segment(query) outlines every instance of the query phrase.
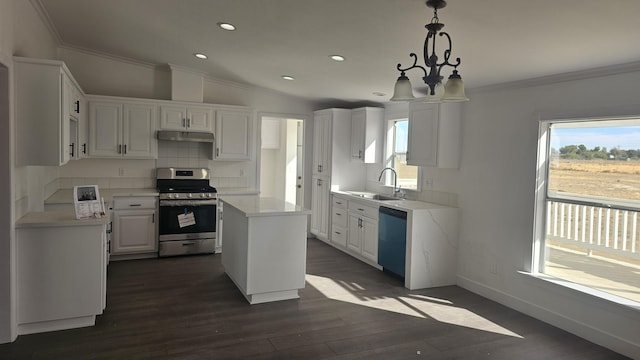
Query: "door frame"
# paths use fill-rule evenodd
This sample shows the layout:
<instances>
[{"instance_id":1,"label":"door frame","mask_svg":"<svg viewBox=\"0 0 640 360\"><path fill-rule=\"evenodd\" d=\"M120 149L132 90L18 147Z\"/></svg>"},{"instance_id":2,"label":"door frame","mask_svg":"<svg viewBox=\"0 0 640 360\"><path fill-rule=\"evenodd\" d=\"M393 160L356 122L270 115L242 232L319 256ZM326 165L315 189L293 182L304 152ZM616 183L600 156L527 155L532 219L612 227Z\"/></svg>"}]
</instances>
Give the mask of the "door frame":
<instances>
[{"instance_id":1,"label":"door frame","mask_svg":"<svg viewBox=\"0 0 640 360\"><path fill-rule=\"evenodd\" d=\"M0 343L6 343L15 341L17 334L16 305L17 301L16 278L15 207L15 197L13 189L14 179L15 132L13 105L13 84L12 58L0 51L0 171L8 175L0 178L0 264L4 264L0 271Z\"/></svg>"},{"instance_id":2,"label":"door frame","mask_svg":"<svg viewBox=\"0 0 640 360\"><path fill-rule=\"evenodd\" d=\"M302 165L302 169L301 173L303 174L301 182L303 189L302 193L303 195L301 200L296 199L297 205L306 208L308 208L307 204L310 204L310 188L308 189L306 178L309 178L307 171L310 159L306 158L312 153L306 149L309 142L308 140L310 136L309 130L313 127L309 125L311 117L307 114L276 113L274 112L258 112L257 117L257 147L256 151L257 165L257 182L258 190L260 187L261 180L260 178L261 174L262 130L262 120L264 117L273 118L278 118L284 120L292 119L297 120L302 120L303 132Z\"/></svg>"}]
</instances>

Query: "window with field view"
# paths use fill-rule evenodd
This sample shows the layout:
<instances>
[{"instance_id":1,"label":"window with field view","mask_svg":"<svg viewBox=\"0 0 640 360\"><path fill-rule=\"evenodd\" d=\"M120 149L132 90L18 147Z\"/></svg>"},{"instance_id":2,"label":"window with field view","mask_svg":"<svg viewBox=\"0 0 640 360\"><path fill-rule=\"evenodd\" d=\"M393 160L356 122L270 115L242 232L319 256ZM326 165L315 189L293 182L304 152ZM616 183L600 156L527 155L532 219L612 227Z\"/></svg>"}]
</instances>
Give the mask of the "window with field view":
<instances>
[{"instance_id":1,"label":"window with field view","mask_svg":"<svg viewBox=\"0 0 640 360\"><path fill-rule=\"evenodd\" d=\"M391 121L392 126L390 127L392 146L390 147L391 151L387 158L388 159L387 166L394 168L397 173L398 186L403 189L417 190L418 180L418 175L419 171L417 166L407 165L406 157L408 140L408 119L400 119ZM385 185L392 186L393 184L391 179L388 175L385 182Z\"/></svg>"},{"instance_id":2,"label":"window with field view","mask_svg":"<svg viewBox=\"0 0 640 360\"><path fill-rule=\"evenodd\" d=\"M638 224L640 216L640 119L622 119L550 122L544 125L540 146L545 146L546 168L546 186L544 220L544 245L541 249L540 271L546 274L631 300L640 302L640 228Z\"/></svg>"}]
</instances>

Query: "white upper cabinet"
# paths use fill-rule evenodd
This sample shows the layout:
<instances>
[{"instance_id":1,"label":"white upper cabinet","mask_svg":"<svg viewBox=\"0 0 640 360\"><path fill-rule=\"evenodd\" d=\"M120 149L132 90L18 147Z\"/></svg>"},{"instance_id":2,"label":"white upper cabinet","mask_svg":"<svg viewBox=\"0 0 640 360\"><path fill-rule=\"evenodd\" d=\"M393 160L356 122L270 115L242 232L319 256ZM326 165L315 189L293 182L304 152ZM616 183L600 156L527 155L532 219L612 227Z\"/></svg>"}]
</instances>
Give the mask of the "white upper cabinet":
<instances>
[{"instance_id":1,"label":"white upper cabinet","mask_svg":"<svg viewBox=\"0 0 640 360\"><path fill-rule=\"evenodd\" d=\"M458 168L460 155L461 112L463 103L434 103L412 102L409 107L409 115L407 164L412 165L446 168Z\"/></svg>"},{"instance_id":2,"label":"white upper cabinet","mask_svg":"<svg viewBox=\"0 0 640 360\"><path fill-rule=\"evenodd\" d=\"M384 110L383 108L378 108L366 107L352 110L351 119L351 160L367 163L378 163L381 159L383 133L382 133Z\"/></svg>"},{"instance_id":3,"label":"white upper cabinet","mask_svg":"<svg viewBox=\"0 0 640 360\"><path fill-rule=\"evenodd\" d=\"M16 136L16 165L39 165L58 166L78 157L79 123L82 107L76 111L76 101L79 107L83 100L84 94L66 66L63 62L47 60L14 57L14 80L15 102Z\"/></svg>"},{"instance_id":4,"label":"white upper cabinet","mask_svg":"<svg viewBox=\"0 0 640 360\"><path fill-rule=\"evenodd\" d=\"M332 139L331 135L332 125L332 113L325 111L323 112L317 112L314 116L313 147L313 174L320 175L331 175L331 163L330 163L332 147Z\"/></svg>"},{"instance_id":5,"label":"white upper cabinet","mask_svg":"<svg viewBox=\"0 0 640 360\"><path fill-rule=\"evenodd\" d=\"M215 154L214 158L217 160L250 160L251 156L253 136L253 111L249 109L216 109Z\"/></svg>"},{"instance_id":6,"label":"white upper cabinet","mask_svg":"<svg viewBox=\"0 0 640 360\"><path fill-rule=\"evenodd\" d=\"M164 130L196 131L197 132L211 132L213 128L214 110L211 106L177 103L175 104L164 104L160 105L160 128Z\"/></svg>"},{"instance_id":7,"label":"white upper cabinet","mask_svg":"<svg viewBox=\"0 0 640 360\"><path fill-rule=\"evenodd\" d=\"M103 97L99 99L92 99L89 105L90 113L89 117L90 149L89 153L90 157L127 158L149 159L157 157L157 141L155 137L156 123L156 104L152 102L136 101L107 100Z\"/></svg>"}]
</instances>

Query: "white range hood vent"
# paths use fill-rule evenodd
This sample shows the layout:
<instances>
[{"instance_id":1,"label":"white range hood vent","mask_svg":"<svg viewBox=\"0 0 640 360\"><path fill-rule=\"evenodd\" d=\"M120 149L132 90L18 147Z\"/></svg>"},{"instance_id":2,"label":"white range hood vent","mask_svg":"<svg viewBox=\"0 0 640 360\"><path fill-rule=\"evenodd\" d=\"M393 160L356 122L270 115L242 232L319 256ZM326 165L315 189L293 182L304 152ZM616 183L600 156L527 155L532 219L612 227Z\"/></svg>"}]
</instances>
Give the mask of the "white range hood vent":
<instances>
[{"instance_id":1,"label":"white range hood vent","mask_svg":"<svg viewBox=\"0 0 640 360\"><path fill-rule=\"evenodd\" d=\"M173 131L169 130L157 130L157 136L158 140L181 141L197 142L212 143L214 142L214 133L194 132Z\"/></svg>"},{"instance_id":2,"label":"white range hood vent","mask_svg":"<svg viewBox=\"0 0 640 360\"><path fill-rule=\"evenodd\" d=\"M178 101L203 102L203 95L204 79L205 73L195 70L177 65L169 64L171 75L171 100Z\"/></svg>"}]
</instances>

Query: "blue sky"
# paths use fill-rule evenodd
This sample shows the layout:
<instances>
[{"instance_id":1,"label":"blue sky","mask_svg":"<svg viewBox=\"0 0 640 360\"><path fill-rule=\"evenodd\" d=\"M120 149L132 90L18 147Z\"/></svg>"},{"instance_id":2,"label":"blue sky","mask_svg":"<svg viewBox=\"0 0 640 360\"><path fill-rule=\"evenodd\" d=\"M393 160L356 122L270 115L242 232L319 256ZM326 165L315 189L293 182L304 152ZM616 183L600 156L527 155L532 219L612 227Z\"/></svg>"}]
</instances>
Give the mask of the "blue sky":
<instances>
[{"instance_id":1,"label":"blue sky","mask_svg":"<svg viewBox=\"0 0 640 360\"><path fill-rule=\"evenodd\" d=\"M635 150L640 149L640 126L633 126L629 127L611 127L589 128L553 128L551 134L551 147L558 149L564 146L571 145L585 145L588 149L592 149L597 146L606 147L608 150L617 147L624 150Z\"/></svg>"}]
</instances>

